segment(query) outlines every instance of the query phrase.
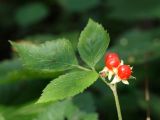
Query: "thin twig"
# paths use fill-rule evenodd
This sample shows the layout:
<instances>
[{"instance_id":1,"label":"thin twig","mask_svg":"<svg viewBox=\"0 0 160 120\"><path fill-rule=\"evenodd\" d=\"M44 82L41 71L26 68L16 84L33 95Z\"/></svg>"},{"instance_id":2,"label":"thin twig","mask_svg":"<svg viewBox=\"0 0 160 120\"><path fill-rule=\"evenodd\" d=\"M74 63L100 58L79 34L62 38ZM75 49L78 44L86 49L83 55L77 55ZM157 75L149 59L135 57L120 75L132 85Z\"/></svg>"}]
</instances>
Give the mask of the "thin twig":
<instances>
[{"instance_id":1,"label":"thin twig","mask_svg":"<svg viewBox=\"0 0 160 120\"><path fill-rule=\"evenodd\" d=\"M147 104L146 115L146 120L151 120L151 116L150 113L151 115L150 110L150 99L149 86L149 81L146 73L145 75L145 91L144 89L145 95L145 99ZM147 72L148 65L147 62L144 66L144 70L145 68Z\"/></svg>"}]
</instances>

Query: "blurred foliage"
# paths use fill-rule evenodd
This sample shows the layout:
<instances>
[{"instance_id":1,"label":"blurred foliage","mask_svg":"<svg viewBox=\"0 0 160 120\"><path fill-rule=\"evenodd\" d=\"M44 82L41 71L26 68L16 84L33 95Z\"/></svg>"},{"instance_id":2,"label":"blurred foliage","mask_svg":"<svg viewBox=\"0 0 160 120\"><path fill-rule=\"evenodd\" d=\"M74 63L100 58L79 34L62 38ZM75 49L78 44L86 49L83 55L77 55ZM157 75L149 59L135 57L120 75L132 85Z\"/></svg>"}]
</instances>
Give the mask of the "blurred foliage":
<instances>
[{"instance_id":1,"label":"blurred foliage","mask_svg":"<svg viewBox=\"0 0 160 120\"><path fill-rule=\"evenodd\" d=\"M94 111L94 109L91 111L85 111L86 107L87 109L91 109L89 107L93 108L94 106L95 105L91 103L95 102L92 99L92 95L89 93L84 93L86 94L82 94L79 98L78 96L78 100L82 100L84 99L87 101L91 100L92 101L88 102L87 107L84 103L80 105L85 108L79 107L78 107L79 105L77 105L77 100L76 96L73 100L67 100L60 102L55 103L39 104L29 103L26 105L21 106L17 107L7 107L1 106L0 109L2 115L1 115L4 119L11 120L14 118L16 120L29 120L27 119L34 120L61 120L65 118L66 118L69 120L77 119L86 120L90 120L90 119L94 120L98 120L98 116L97 115ZM8 112L10 113L8 116ZM74 100L74 104L73 102Z\"/></svg>"},{"instance_id":2,"label":"blurred foliage","mask_svg":"<svg viewBox=\"0 0 160 120\"><path fill-rule=\"evenodd\" d=\"M84 0L58 0L57 2L65 9L71 12L83 12L92 8L93 8L99 4L99 0L92 0L88 1Z\"/></svg>"},{"instance_id":3,"label":"blurred foliage","mask_svg":"<svg viewBox=\"0 0 160 120\"><path fill-rule=\"evenodd\" d=\"M97 81L94 85L88 89L92 94L81 94L70 100L61 101L55 104L51 103L47 104L34 104L35 100L37 100L45 86L50 82L51 78L56 77L65 73L59 72L47 74L43 72L35 71L29 71L22 66L21 62L13 51L8 42L8 40L14 40L20 42L26 42L39 44L47 41L51 41L60 38L65 38L70 40L75 51L77 51L77 43L80 32L89 19L92 18L101 23L110 35L111 41L108 51L115 51L119 53L122 59L133 65L134 76L138 79L131 81L129 86L125 86L121 84L118 85L119 90L119 94L124 120L139 120L146 119L146 112L149 107L151 115L151 119L156 120L160 120L160 94L159 90L160 78L159 74L160 68L160 0L133 0L135 1L127 0L77 0L48 0L44 1L40 0L39 1L35 0L8 0L4 1L0 1L0 63L0 120L9 120L13 119L22 120L39 120L47 120L54 119L58 120L64 118L82 120L92 120L97 119L104 120L108 119L113 120L117 119L115 106L111 92L101 81ZM150 99L148 103L145 98L146 81L149 81L149 87ZM104 67L103 58L97 66L99 70ZM68 107L68 116L64 115L64 110L67 105ZM75 55L79 58L79 53ZM60 113L55 115L55 111ZM84 63L79 60L82 65Z\"/></svg>"},{"instance_id":4,"label":"blurred foliage","mask_svg":"<svg viewBox=\"0 0 160 120\"><path fill-rule=\"evenodd\" d=\"M55 73L51 72L50 73L46 72L36 71L32 71L25 69L22 65L22 64L19 59L16 58L16 59L5 61L1 62L0 67L0 74L1 78L0 83L2 84L6 83L10 83L24 80L30 80L28 79L32 80L41 79L52 78L52 76L56 76L55 77L59 75L61 73L59 72L53 72Z\"/></svg>"},{"instance_id":5,"label":"blurred foliage","mask_svg":"<svg viewBox=\"0 0 160 120\"><path fill-rule=\"evenodd\" d=\"M18 24L23 27L23 26L26 27L24 26L29 26L40 21L45 18L48 14L48 10L46 6L42 3L30 3L32 4L25 5L19 8L16 12L15 16L15 20L17 23Z\"/></svg>"},{"instance_id":6,"label":"blurred foliage","mask_svg":"<svg viewBox=\"0 0 160 120\"><path fill-rule=\"evenodd\" d=\"M160 1L158 0L152 0L154 1L148 0L140 0L142 1L136 0L132 1L128 0L118 0L120 1L114 0L109 0L108 3L109 1L109 6L112 8L110 16L118 19L129 20L138 20L147 19L160 18Z\"/></svg>"},{"instance_id":7,"label":"blurred foliage","mask_svg":"<svg viewBox=\"0 0 160 120\"><path fill-rule=\"evenodd\" d=\"M145 63L151 60L153 60L157 58L160 58L160 35L159 33L160 29L156 29L152 30L144 31L139 30L135 30L127 31L128 32L122 35L121 36L119 40L114 47L111 48L110 51L114 51L120 54L121 57L126 61L131 64Z\"/></svg>"}]
</instances>

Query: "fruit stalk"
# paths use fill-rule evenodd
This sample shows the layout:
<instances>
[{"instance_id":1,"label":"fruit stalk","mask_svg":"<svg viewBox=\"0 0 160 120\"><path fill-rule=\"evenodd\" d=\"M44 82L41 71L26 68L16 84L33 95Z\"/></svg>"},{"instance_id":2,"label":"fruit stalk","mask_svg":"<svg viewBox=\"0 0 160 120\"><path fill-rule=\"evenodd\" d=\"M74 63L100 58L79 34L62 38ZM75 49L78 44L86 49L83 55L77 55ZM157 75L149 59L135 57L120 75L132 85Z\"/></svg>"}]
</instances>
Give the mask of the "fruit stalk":
<instances>
[{"instance_id":1,"label":"fruit stalk","mask_svg":"<svg viewBox=\"0 0 160 120\"><path fill-rule=\"evenodd\" d=\"M112 89L115 100L116 107L118 116L118 120L122 120L121 108L120 105L118 96L117 91L116 84L114 84L111 89Z\"/></svg>"}]
</instances>

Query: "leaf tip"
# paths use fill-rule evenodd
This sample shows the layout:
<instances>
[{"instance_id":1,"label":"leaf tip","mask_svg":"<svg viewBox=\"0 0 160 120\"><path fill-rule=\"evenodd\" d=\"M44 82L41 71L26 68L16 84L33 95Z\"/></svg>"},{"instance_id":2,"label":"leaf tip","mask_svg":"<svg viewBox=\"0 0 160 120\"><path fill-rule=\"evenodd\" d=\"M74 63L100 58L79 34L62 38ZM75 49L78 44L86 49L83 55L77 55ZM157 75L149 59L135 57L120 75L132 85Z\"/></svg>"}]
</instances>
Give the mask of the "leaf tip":
<instances>
[{"instance_id":1,"label":"leaf tip","mask_svg":"<svg viewBox=\"0 0 160 120\"><path fill-rule=\"evenodd\" d=\"M13 46L15 43L13 41L9 40L7 41Z\"/></svg>"},{"instance_id":2,"label":"leaf tip","mask_svg":"<svg viewBox=\"0 0 160 120\"><path fill-rule=\"evenodd\" d=\"M91 17L90 19L89 17L88 24L94 24L98 22L94 21Z\"/></svg>"},{"instance_id":3,"label":"leaf tip","mask_svg":"<svg viewBox=\"0 0 160 120\"><path fill-rule=\"evenodd\" d=\"M44 103L42 99L41 100L41 96L35 103L36 104Z\"/></svg>"},{"instance_id":4,"label":"leaf tip","mask_svg":"<svg viewBox=\"0 0 160 120\"><path fill-rule=\"evenodd\" d=\"M95 21L91 18L89 18L88 22L92 22Z\"/></svg>"}]
</instances>

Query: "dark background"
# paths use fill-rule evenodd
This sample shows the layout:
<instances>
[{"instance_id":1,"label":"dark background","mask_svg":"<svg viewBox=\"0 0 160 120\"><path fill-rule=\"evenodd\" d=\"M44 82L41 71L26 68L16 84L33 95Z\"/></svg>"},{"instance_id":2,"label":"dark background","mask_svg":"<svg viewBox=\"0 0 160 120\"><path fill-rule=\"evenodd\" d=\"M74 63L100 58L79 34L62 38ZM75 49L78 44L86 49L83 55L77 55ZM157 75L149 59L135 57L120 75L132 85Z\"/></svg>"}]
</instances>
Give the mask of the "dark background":
<instances>
[{"instance_id":1,"label":"dark background","mask_svg":"<svg viewBox=\"0 0 160 120\"><path fill-rule=\"evenodd\" d=\"M8 120L5 116L5 112L15 119L12 113L16 110L33 101L37 100L40 95L42 90L54 76L43 75L31 73L23 68L21 63L17 58L17 56L8 41L9 40L20 42L26 42L41 43L45 41L66 37L66 38L70 39L76 52L76 46L80 32L85 26L89 18L91 18L103 25L105 29L109 32L111 40L109 50L116 52L129 64L133 66L133 74L136 78L136 80L130 80L130 86L125 86L120 83L118 87L121 106L124 120L145 120L148 113L152 120L159 120L160 118L160 72L160 0L81 0L44 0L46 1L38 0L0 0L0 61L1 59L0 68L0 103L2 107L0 107L0 120L2 114L2 120ZM116 115L116 111L113 98L109 89L104 86L101 82L97 82L87 90L92 97L92 99L95 103L96 112L98 113L100 120L113 120L117 119ZM20 113L16 113L17 116L21 115L21 120L25 119ZM103 69L101 63L96 69ZM149 95L149 100L146 100L146 94ZM54 77L58 77L57 73ZM9 111L8 109L15 107Z\"/></svg>"}]
</instances>

